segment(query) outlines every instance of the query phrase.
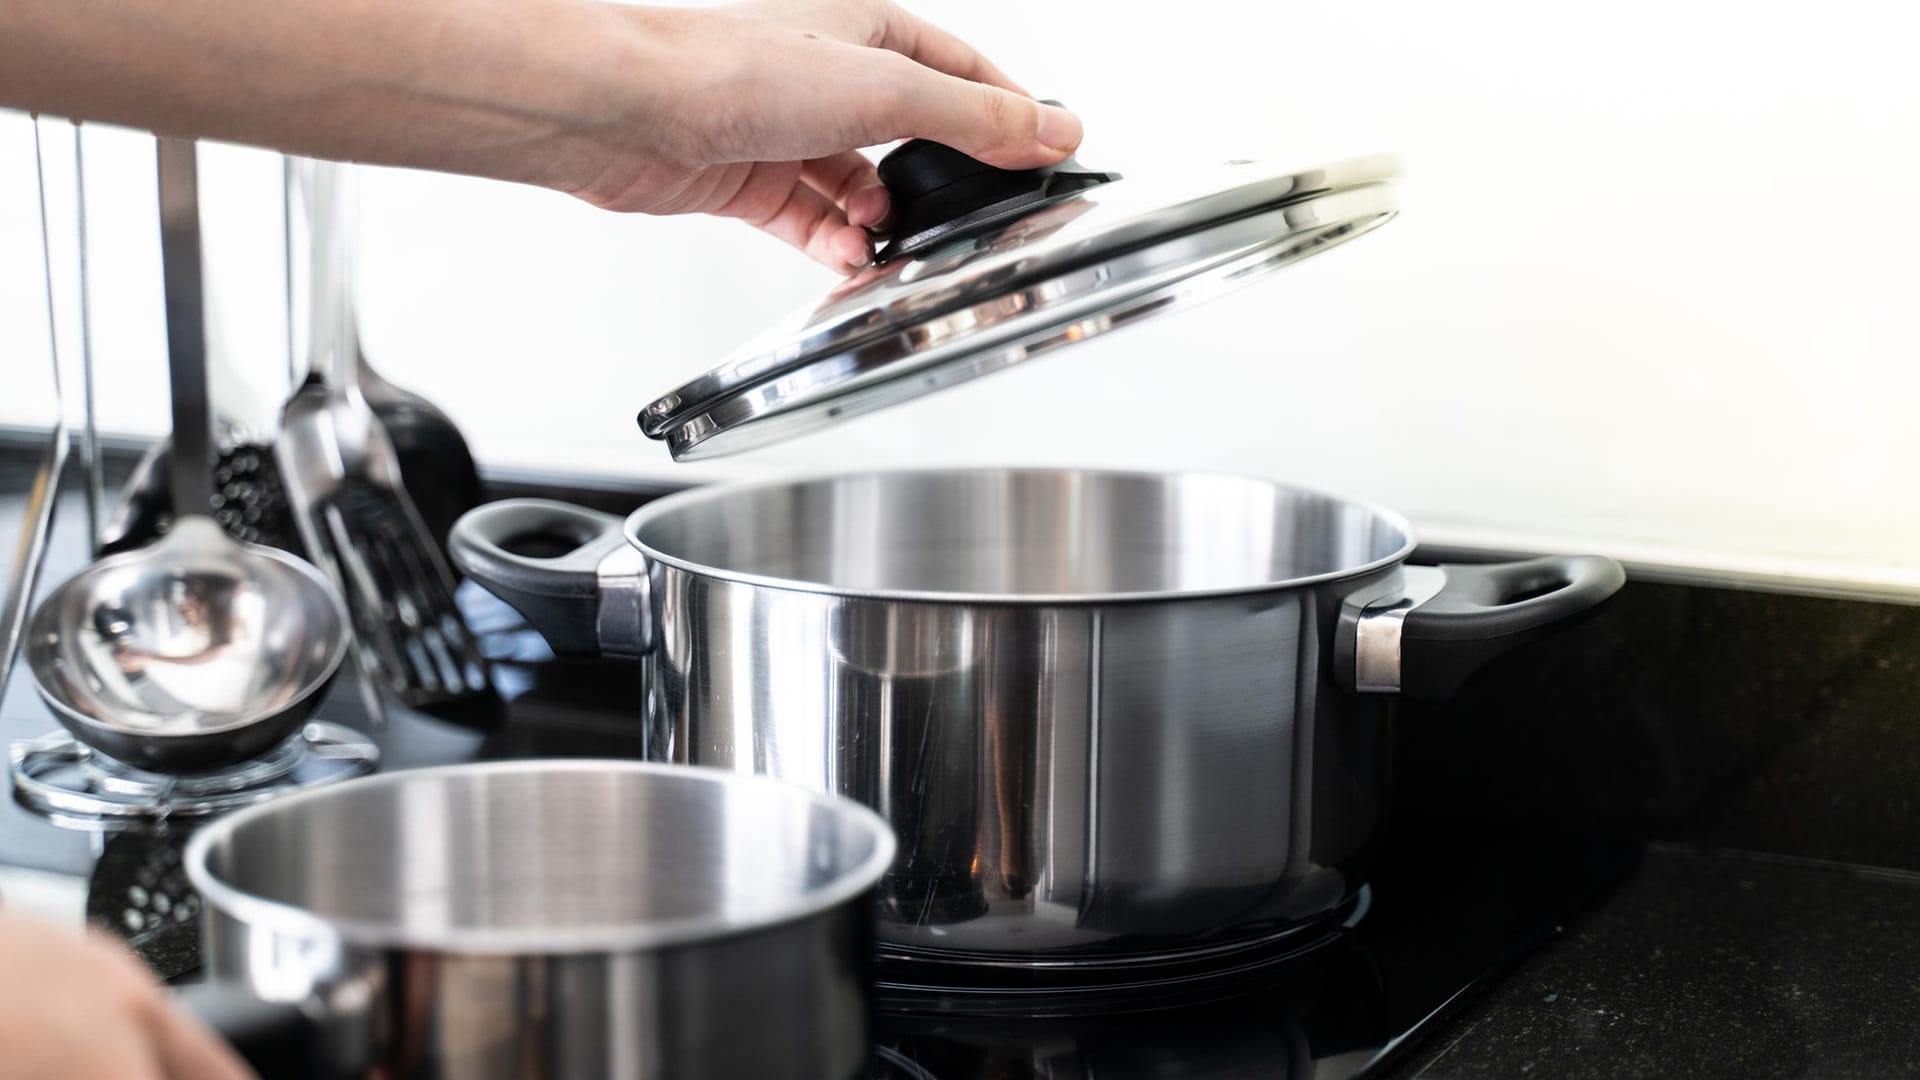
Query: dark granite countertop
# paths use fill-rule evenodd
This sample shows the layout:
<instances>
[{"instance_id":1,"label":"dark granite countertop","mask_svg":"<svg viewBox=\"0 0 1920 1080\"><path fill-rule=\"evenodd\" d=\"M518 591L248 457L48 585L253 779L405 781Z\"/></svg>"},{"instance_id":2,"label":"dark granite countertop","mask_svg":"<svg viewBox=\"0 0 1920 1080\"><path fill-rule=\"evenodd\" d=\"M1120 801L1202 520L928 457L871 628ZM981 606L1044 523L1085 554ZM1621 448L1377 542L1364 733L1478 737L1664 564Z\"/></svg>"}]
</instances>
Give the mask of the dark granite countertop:
<instances>
[{"instance_id":1,"label":"dark granite countertop","mask_svg":"<svg viewBox=\"0 0 1920 1080\"><path fill-rule=\"evenodd\" d=\"M1812 1077L1846 1080L1920 1075L1920 874L1656 843L1647 849L1637 870L1589 915L1518 968L1435 1039L1434 1047L1399 1075L1407 1080L1489 1080L1519 1077L1592 1078L1680 1077L1735 1080Z\"/></svg>"},{"instance_id":2,"label":"dark granite countertop","mask_svg":"<svg viewBox=\"0 0 1920 1080\"><path fill-rule=\"evenodd\" d=\"M1453 702L1404 711L1399 741L1403 804L1479 819L1629 825L1651 841L1634 871L1414 1054L1393 1080L1474 1080L1496 1077L1872 1078L1920 1075L1920 725L1920 607L1631 581L1606 615L1565 638L1492 667Z\"/></svg>"}]
</instances>

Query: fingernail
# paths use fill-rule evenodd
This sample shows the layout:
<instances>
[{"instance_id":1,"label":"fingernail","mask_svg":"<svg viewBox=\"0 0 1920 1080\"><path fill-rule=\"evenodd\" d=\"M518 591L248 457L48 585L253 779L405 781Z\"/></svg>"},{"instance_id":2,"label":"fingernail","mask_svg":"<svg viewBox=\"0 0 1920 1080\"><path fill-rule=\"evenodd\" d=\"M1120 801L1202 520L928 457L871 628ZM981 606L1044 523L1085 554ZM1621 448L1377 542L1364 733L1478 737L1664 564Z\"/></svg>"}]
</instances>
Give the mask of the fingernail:
<instances>
[{"instance_id":1,"label":"fingernail","mask_svg":"<svg viewBox=\"0 0 1920 1080\"><path fill-rule=\"evenodd\" d=\"M871 256L869 252L863 249L855 256L849 260L849 265L855 269L864 269L871 263Z\"/></svg>"},{"instance_id":2,"label":"fingernail","mask_svg":"<svg viewBox=\"0 0 1920 1080\"><path fill-rule=\"evenodd\" d=\"M1041 143L1055 150L1072 151L1078 146L1082 138L1083 129L1080 119L1067 109L1042 104L1038 109L1037 137Z\"/></svg>"}]
</instances>

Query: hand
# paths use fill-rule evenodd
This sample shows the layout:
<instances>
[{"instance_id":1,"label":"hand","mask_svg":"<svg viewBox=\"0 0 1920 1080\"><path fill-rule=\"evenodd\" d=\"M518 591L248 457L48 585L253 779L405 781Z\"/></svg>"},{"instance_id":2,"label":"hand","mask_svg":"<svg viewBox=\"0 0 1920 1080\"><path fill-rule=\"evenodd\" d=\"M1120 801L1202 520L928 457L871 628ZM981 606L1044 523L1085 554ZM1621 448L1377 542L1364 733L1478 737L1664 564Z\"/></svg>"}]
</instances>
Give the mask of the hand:
<instances>
[{"instance_id":1,"label":"hand","mask_svg":"<svg viewBox=\"0 0 1920 1080\"><path fill-rule=\"evenodd\" d=\"M631 9L674 59L642 123L605 131L604 159L575 193L604 208L662 214L696 212L743 219L844 273L870 262L868 229L884 223L889 200L872 163L855 149L909 137L931 138L1003 168L1029 168L1060 161L1079 145L1080 120L1064 109L1039 104L984 57L953 36L882 0L762 1L706 12Z\"/></svg>"},{"instance_id":2,"label":"hand","mask_svg":"<svg viewBox=\"0 0 1920 1080\"><path fill-rule=\"evenodd\" d=\"M253 1075L225 1044L171 1005L166 994L137 959L111 940L93 933L82 936L28 918L0 913L0 1046L0 1074L11 1080L249 1080Z\"/></svg>"},{"instance_id":3,"label":"hand","mask_svg":"<svg viewBox=\"0 0 1920 1080\"><path fill-rule=\"evenodd\" d=\"M1024 168L1056 162L1078 147L1082 125L1069 111L1040 105L973 49L885 0L767 0L716 10L637 7L594 0L409 0L393 3L328 0L118 0L102 7L63 0L7 0L0 4L0 105L271 147L300 155L435 169L544 185L616 210L668 213L703 212L746 219L843 273L867 263L867 228L886 219L888 198L859 149L902 138L929 137L1001 167Z\"/></svg>"}]
</instances>

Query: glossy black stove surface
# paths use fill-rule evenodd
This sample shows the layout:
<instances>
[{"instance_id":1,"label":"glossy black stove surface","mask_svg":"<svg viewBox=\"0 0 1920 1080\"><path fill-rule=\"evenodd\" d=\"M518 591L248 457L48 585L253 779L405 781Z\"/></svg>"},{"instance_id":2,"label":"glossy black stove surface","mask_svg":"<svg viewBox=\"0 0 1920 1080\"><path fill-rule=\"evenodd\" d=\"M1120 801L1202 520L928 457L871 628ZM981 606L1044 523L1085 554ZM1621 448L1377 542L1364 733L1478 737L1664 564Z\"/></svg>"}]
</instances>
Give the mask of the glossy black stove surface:
<instances>
[{"instance_id":1,"label":"glossy black stove surface","mask_svg":"<svg viewBox=\"0 0 1920 1080\"><path fill-rule=\"evenodd\" d=\"M1920 608L1633 581L1604 618L1491 667L1453 703L1402 709L1397 753L1402 800L1363 914L1338 934L1246 978L1133 994L1109 1008L1040 1008L1047 1016L969 1016L944 1007L882 1011L876 1076L885 1080L1081 1080L1272 1077L1474 1080L1496 1077L1872 1078L1920 1074L1920 818L1911 796L1920 777L1920 732L1910 704L1920 689ZM476 602L509 704L504 724L479 730L398 711L372 732L390 769L470 759L557 755L637 755L638 670L630 664L553 662L541 641L480 593ZM84 890L94 918L140 941L155 968L171 975L192 966L198 941L183 935L175 870L164 844L125 835L111 839L55 828L0 799L0 866L48 870ZM23 672L0 699L0 743L55 730ZM84 563L83 520L71 496L63 506L46 578L58 581ZM325 720L364 726L357 695L343 683L320 712ZM18 488L0 484L0 530L17 524Z\"/></svg>"},{"instance_id":2,"label":"glossy black stove surface","mask_svg":"<svg viewBox=\"0 0 1920 1080\"><path fill-rule=\"evenodd\" d=\"M1363 910L1349 912L1348 923L1227 978L1190 977L1177 985L1135 987L1129 992L997 1003L994 1016L975 1016L981 1001L886 1000L879 1015L877 1075L965 1080L1051 1080L1064 1077L1130 1078L1312 1076L1323 1080L1379 1074L1552 933L1627 866L1635 846L1585 833L1582 838L1485 830L1472 824L1402 818L1392 833ZM462 602L497 665L496 680L508 702L505 723L473 729L390 707L385 724L369 723L356 686L346 680L335 687L317 717L366 731L382 746L382 770L478 759L557 755L638 756L639 671L633 664L560 661L506 608L471 586L463 586ZM130 940L163 977L192 977L198 951L197 926L177 874L178 834L96 834L55 827L9 799L0 805L0 863L89 879L89 916ZM24 674L0 702L0 742L41 735L56 727ZM47 573L54 581L77 568L78 536L63 543Z\"/></svg>"},{"instance_id":3,"label":"glossy black stove surface","mask_svg":"<svg viewBox=\"0 0 1920 1080\"><path fill-rule=\"evenodd\" d=\"M1323 1080L1376 1075L1402 1061L1421 1039L1535 948L1629 865L1637 846L1619 839L1519 833L1492 834L1471 823L1402 819L1391 833L1377 879L1344 923L1264 957L1244 958L1232 976L1213 977L1194 972L1178 983L984 1002L980 995L945 1000L920 994L882 994L876 1075L951 1080L1052 1080L1063 1077L1132 1078L1310 1076ZM507 724L484 732L397 711L374 734L385 750L384 769L486 758L559 755L635 756L641 749L630 728L638 673L630 668L552 663L542 644L510 630L488 636L511 700ZM137 831L98 835L55 827L9 801L0 810L0 863L89 877L88 915L124 937L166 978L192 977L198 946L190 894L183 894L176 869L180 835ZM53 723L36 701L9 694L0 738L39 734ZM322 713L329 720L368 728L354 686L337 687ZM479 622L497 616L482 604Z\"/></svg>"},{"instance_id":4,"label":"glossy black stove surface","mask_svg":"<svg viewBox=\"0 0 1920 1080\"><path fill-rule=\"evenodd\" d=\"M1228 978L1189 977L1183 983L1061 999L1000 1003L980 1017L980 1000L885 999L878 1016L876 1076L947 1080L1024 1080L1308 1076L1323 1080L1380 1075L1542 942L1627 866L1635 846L1585 831L1577 838L1402 817L1391 835L1363 910L1351 911L1346 924ZM463 607L496 665L496 683L508 702L504 722L470 728L390 707L384 724L370 721L352 680L340 679L315 717L367 732L382 748L381 770L481 759L539 756L638 756L639 670L633 663L561 661L503 605L469 584L460 590ZM88 917L125 937L166 978L193 978L198 947L194 900L178 880L179 833L91 833L53 826L9 799L0 802L0 864L87 879ZM0 743L42 735L57 728L23 672L0 699ZM69 496L59 518L41 588L67 577L85 563L84 522Z\"/></svg>"},{"instance_id":5,"label":"glossy black stove surface","mask_svg":"<svg viewBox=\"0 0 1920 1080\"><path fill-rule=\"evenodd\" d=\"M1130 993L1112 1012L1039 1001L1033 1006L1051 1016L968 1016L929 1006L911 1013L882 1009L881 1046L944 1080L1038 1080L1056 1078L1312 1077L1319 1080L1382 1075L1407 1059L1428 1035L1536 947L1632 864L1637 844L1590 835L1577 842L1547 833L1491 835L1468 823L1403 820L1396 826L1364 909L1351 922L1271 967L1222 982L1192 981L1161 993Z\"/></svg>"}]
</instances>

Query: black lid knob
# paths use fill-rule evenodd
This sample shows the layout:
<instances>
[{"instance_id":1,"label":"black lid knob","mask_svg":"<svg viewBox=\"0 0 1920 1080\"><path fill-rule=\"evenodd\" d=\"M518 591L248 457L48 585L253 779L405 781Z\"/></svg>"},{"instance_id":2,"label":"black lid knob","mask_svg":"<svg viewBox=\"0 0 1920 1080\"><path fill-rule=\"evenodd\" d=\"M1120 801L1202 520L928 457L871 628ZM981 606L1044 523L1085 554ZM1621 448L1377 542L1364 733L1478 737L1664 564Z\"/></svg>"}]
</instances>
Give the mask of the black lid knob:
<instances>
[{"instance_id":1,"label":"black lid knob","mask_svg":"<svg viewBox=\"0 0 1920 1080\"><path fill-rule=\"evenodd\" d=\"M1027 170L1001 170L945 145L925 140L910 140L890 152L877 165L879 176L891 197L893 225L889 243L877 254L880 263L913 256L945 242L983 235L1042 206L1082 190L1120 178L1119 174L1089 171L1071 157L1053 165Z\"/></svg>"},{"instance_id":2,"label":"black lid knob","mask_svg":"<svg viewBox=\"0 0 1920 1080\"><path fill-rule=\"evenodd\" d=\"M974 179L985 174L1005 172L945 145L927 140L916 139L904 143L885 156L877 166L880 179L892 197L897 211L900 206L909 205L954 183Z\"/></svg>"}]
</instances>

